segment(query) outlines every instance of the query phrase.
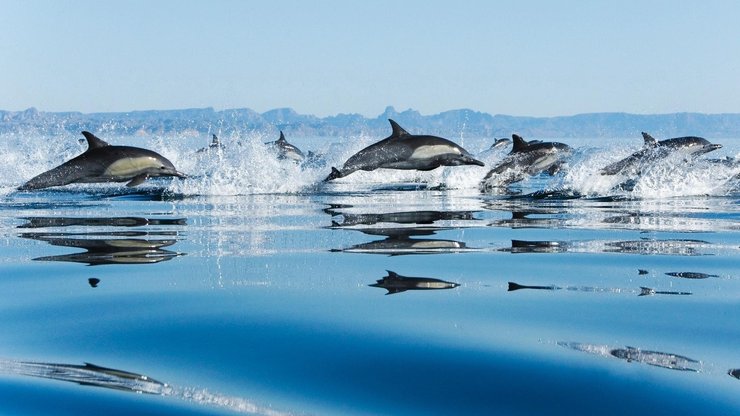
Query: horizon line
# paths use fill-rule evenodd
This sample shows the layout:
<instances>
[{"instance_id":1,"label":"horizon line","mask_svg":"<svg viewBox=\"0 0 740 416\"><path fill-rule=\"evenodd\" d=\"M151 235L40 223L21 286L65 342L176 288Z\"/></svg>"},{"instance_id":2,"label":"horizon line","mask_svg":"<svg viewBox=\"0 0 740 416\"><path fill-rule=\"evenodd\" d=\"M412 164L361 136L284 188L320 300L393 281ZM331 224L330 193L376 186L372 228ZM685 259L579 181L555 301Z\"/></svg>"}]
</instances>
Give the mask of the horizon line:
<instances>
[{"instance_id":1,"label":"horizon line","mask_svg":"<svg viewBox=\"0 0 740 416\"><path fill-rule=\"evenodd\" d=\"M415 113L425 117L454 112L467 111L494 116L533 118L543 119L573 117L588 115L595 115L620 114L634 116L657 116L691 114L702 115L740 115L740 112L721 112L715 113L692 111L680 111L660 113L640 113L624 111L600 111L546 116L522 115L499 113L494 114L470 108L459 108L446 110L435 113L423 114L419 111L412 108L399 111L392 105L388 105L381 113L374 117L355 112L339 113L332 115L320 116L310 113L300 113L292 107L279 107L260 112L249 107L238 107L218 109L212 106L157 109L151 109L120 111L87 112L75 110L53 111L39 110L35 105L22 110L10 110L0 109L0 112L11 113L18 113L33 112L49 114L66 114L70 113L84 115L113 114L182 111L209 110L216 112L247 110L262 115L277 111L291 111L298 115L311 116L323 119L345 115L354 115L369 119L379 119L391 110L396 114Z\"/></svg>"}]
</instances>

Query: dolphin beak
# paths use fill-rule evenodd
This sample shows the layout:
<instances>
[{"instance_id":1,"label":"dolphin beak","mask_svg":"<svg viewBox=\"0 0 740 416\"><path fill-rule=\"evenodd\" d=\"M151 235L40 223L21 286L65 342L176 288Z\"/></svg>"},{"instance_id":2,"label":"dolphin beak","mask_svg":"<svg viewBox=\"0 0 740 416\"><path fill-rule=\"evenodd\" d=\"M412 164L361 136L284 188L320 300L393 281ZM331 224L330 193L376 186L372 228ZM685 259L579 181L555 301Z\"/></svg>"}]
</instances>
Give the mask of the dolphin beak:
<instances>
[{"instance_id":1,"label":"dolphin beak","mask_svg":"<svg viewBox=\"0 0 740 416\"><path fill-rule=\"evenodd\" d=\"M702 155L713 151L722 148L722 144L707 144L703 146L702 146L698 152L694 153L694 156Z\"/></svg>"},{"instance_id":2,"label":"dolphin beak","mask_svg":"<svg viewBox=\"0 0 740 416\"><path fill-rule=\"evenodd\" d=\"M172 176L184 179L188 177L189 176L184 173L183 173L175 169L165 169L163 173L167 172L166 173L165 175L159 175L162 176Z\"/></svg>"},{"instance_id":3,"label":"dolphin beak","mask_svg":"<svg viewBox=\"0 0 740 416\"><path fill-rule=\"evenodd\" d=\"M720 144L710 144L704 147L707 149L706 152L709 152L722 148L722 145Z\"/></svg>"},{"instance_id":4,"label":"dolphin beak","mask_svg":"<svg viewBox=\"0 0 740 416\"><path fill-rule=\"evenodd\" d=\"M486 165L482 162L478 160L471 157L466 158L466 160L467 163L473 165L484 166Z\"/></svg>"}]
</instances>

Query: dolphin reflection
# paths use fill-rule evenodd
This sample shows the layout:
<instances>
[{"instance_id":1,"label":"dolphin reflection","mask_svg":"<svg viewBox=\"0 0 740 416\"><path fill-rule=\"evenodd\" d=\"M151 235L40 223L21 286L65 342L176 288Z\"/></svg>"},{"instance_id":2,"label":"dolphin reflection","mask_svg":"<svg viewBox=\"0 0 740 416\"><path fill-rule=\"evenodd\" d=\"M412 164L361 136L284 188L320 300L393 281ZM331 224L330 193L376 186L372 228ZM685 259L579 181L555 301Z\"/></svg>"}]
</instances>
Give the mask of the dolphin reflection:
<instances>
[{"instance_id":1,"label":"dolphin reflection","mask_svg":"<svg viewBox=\"0 0 740 416\"><path fill-rule=\"evenodd\" d=\"M351 206L331 206L323 211L333 217L342 215L343 219L342 223L334 223L339 227L345 227L357 225L374 225L380 223L411 224L420 224L429 225L439 221L453 221L457 220L464 221L477 221L473 211L443 211L427 210L381 213L359 213L357 214L340 211L341 208L351 208Z\"/></svg>"},{"instance_id":2,"label":"dolphin reflection","mask_svg":"<svg viewBox=\"0 0 740 416\"><path fill-rule=\"evenodd\" d=\"M93 226L130 227L152 225L187 225L187 220L182 218L166 219L134 217L97 217L93 218L89 217L25 217L26 223L18 226L17 228L45 228L56 227L79 226Z\"/></svg>"},{"instance_id":3,"label":"dolphin reflection","mask_svg":"<svg viewBox=\"0 0 740 416\"><path fill-rule=\"evenodd\" d=\"M386 295L398 293L409 290L427 290L450 289L460 286L458 283L450 282L435 278L421 277L408 277L399 275L393 271L387 270L388 276L381 278L375 283L368 286L383 288L387 290Z\"/></svg>"},{"instance_id":4,"label":"dolphin reflection","mask_svg":"<svg viewBox=\"0 0 740 416\"><path fill-rule=\"evenodd\" d=\"M83 365L22 361L0 359L0 375L8 374L49 379L76 383L80 385L98 387L134 393L166 396L199 404L228 409L236 412L254 415L277 416L284 416L292 413L281 412L270 407L266 407L238 397L232 397L218 394L208 390L174 386L154 379L146 375L127 371L104 367L89 363Z\"/></svg>"},{"instance_id":5,"label":"dolphin reflection","mask_svg":"<svg viewBox=\"0 0 740 416\"><path fill-rule=\"evenodd\" d=\"M472 248L468 248L464 242L446 239L420 238L415 237L433 235L440 229L414 228L384 228L382 229L360 229L363 234L374 236L383 236L387 238L358 244L342 249L334 249L330 251L337 252L382 254L393 256L415 254L431 254L450 253L477 250Z\"/></svg>"},{"instance_id":6,"label":"dolphin reflection","mask_svg":"<svg viewBox=\"0 0 740 416\"><path fill-rule=\"evenodd\" d=\"M699 372L702 368L702 362L691 358L675 354L656 351L644 350L637 348L628 346L624 347L612 347L605 345L601 345L573 342L558 342L557 344L564 347L575 350L608 357L613 357L622 359L628 362L635 362L673 370L693 372Z\"/></svg>"},{"instance_id":7,"label":"dolphin reflection","mask_svg":"<svg viewBox=\"0 0 740 416\"><path fill-rule=\"evenodd\" d=\"M689 279L706 279L712 277L719 277L719 275L703 273L699 272L668 272L664 274L669 276L682 278Z\"/></svg>"},{"instance_id":8,"label":"dolphin reflection","mask_svg":"<svg viewBox=\"0 0 740 416\"><path fill-rule=\"evenodd\" d=\"M646 287L640 287L639 290L618 288L604 288L585 286L571 286L561 287L553 285L525 285L513 282L508 282L508 291L515 291L524 289L539 290L548 290L552 291L559 290L586 292L629 293L635 293L639 296L666 295L692 295L692 292L668 291L661 291Z\"/></svg>"},{"instance_id":9,"label":"dolphin reflection","mask_svg":"<svg viewBox=\"0 0 740 416\"><path fill-rule=\"evenodd\" d=\"M60 233L25 233L18 235L22 238L44 241L52 245L57 246L81 248L87 252L38 257L32 260L39 261L56 261L86 263L90 265L115 264L148 264L166 261L185 254L163 249L176 243L177 239L171 238L166 239L122 238L78 238L78 236L91 236L102 235L107 237L116 236L142 236L149 237L155 235L175 236L178 234L171 232L156 233L136 232L129 232L125 233L88 233L82 234Z\"/></svg>"},{"instance_id":10,"label":"dolphin reflection","mask_svg":"<svg viewBox=\"0 0 740 416\"><path fill-rule=\"evenodd\" d=\"M89 363L82 365L0 360L0 371L21 375L73 382L82 385L100 387L146 394L162 394L166 384L141 374L104 367Z\"/></svg>"},{"instance_id":11,"label":"dolphin reflection","mask_svg":"<svg viewBox=\"0 0 740 416\"><path fill-rule=\"evenodd\" d=\"M175 231L135 231L54 232L26 232L19 234L19 237L46 242L55 246L78 248L85 249L85 252L60 255L39 257L34 259L40 261L59 261L85 263L89 265L110 264L147 264L169 260L183 254L163 249L178 242L179 233ZM187 224L187 220L183 218L104 217L25 217L26 222L16 228L25 229L75 227L100 227L104 229L108 227L182 226Z\"/></svg>"},{"instance_id":12,"label":"dolphin reflection","mask_svg":"<svg viewBox=\"0 0 740 416\"><path fill-rule=\"evenodd\" d=\"M511 240L511 247L500 248L499 251L514 253L552 253L579 252L583 253L594 252L632 254L652 255L656 254L665 255L692 256L705 255L697 249L711 243L698 240L656 240L644 239L629 241L559 241L537 240ZM676 277L699 279L719 276L693 272L671 272L666 274Z\"/></svg>"}]
</instances>

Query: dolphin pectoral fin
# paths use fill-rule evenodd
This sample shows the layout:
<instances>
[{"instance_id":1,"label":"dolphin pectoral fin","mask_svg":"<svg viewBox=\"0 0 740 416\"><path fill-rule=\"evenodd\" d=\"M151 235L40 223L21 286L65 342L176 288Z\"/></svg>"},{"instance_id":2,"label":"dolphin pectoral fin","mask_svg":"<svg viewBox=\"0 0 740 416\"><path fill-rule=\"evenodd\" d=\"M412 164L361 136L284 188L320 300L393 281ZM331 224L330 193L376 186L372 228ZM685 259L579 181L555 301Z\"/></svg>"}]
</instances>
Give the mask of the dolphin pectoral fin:
<instances>
[{"instance_id":1,"label":"dolphin pectoral fin","mask_svg":"<svg viewBox=\"0 0 740 416\"><path fill-rule=\"evenodd\" d=\"M564 162L560 161L551 165L546 171L550 176L553 176L562 170L564 166Z\"/></svg>"},{"instance_id":2,"label":"dolphin pectoral fin","mask_svg":"<svg viewBox=\"0 0 740 416\"><path fill-rule=\"evenodd\" d=\"M148 178L148 174L142 174L135 176L131 181L126 184L127 187L133 187L137 186L141 184Z\"/></svg>"}]
</instances>

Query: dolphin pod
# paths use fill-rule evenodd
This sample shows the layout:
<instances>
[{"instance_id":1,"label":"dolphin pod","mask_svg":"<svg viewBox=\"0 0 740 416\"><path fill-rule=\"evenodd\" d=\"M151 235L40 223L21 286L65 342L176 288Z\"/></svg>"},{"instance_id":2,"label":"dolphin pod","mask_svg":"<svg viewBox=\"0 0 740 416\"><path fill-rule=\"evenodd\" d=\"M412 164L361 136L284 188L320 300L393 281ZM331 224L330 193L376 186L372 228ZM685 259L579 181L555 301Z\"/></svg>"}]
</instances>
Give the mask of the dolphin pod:
<instances>
[{"instance_id":1,"label":"dolphin pod","mask_svg":"<svg viewBox=\"0 0 740 416\"><path fill-rule=\"evenodd\" d=\"M82 133L88 143L88 149L80 155L48 171L41 173L18 188L18 190L32 190L65 185L73 183L128 182L126 186L131 187L139 185L151 177L173 176L183 178L187 176L178 171L170 161L158 153L145 149L127 146L113 146L84 130Z\"/></svg>"},{"instance_id":2,"label":"dolphin pod","mask_svg":"<svg viewBox=\"0 0 740 416\"><path fill-rule=\"evenodd\" d=\"M153 151L136 147L111 145L87 131L82 131L89 147L84 153L48 171L41 173L16 189L24 191L77 183L124 182L130 187L136 186L153 177L188 177L183 173L179 172L167 158ZM373 171L377 169L389 169L427 171L443 166L485 165L466 150L452 141L436 136L411 134L390 118L392 132L390 136L366 147L348 158L340 169L333 167L325 182L345 177L356 171ZM564 166L573 151L571 147L563 143L534 140L528 141L514 133L511 139L497 139L490 149L502 147L512 142L512 149L508 155L489 170L478 186L482 192L511 184L544 172L554 175ZM718 149L723 145L711 143L704 138L693 136L680 137L658 141L643 131L644 147L626 158L610 164L600 170L601 175L622 175L639 174L643 166L675 154L685 155L688 160ZM282 131L278 140L266 143L276 149L279 159L286 159L298 163L306 160L306 156L295 146L288 143ZM215 133L212 143L197 153L224 148Z\"/></svg>"}]
</instances>

